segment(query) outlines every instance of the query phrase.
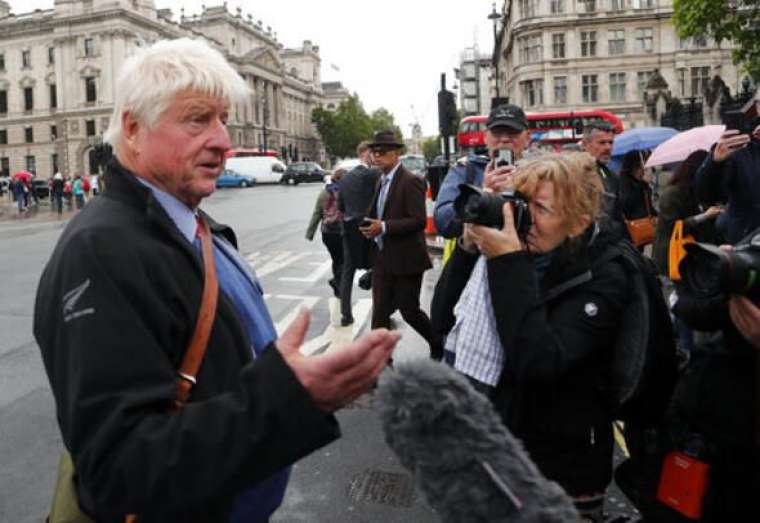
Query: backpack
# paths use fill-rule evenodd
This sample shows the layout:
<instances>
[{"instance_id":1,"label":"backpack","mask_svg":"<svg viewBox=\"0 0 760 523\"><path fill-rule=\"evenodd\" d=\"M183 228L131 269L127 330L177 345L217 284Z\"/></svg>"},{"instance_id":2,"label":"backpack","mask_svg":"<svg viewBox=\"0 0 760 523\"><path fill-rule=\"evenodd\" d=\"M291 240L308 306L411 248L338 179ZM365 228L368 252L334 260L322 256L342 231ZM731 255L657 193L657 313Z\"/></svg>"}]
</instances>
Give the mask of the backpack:
<instances>
[{"instance_id":1,"label":"backpack","mask_svg":"<svg viewBox=\"0 0 760 523\"><path fill-rule=\"evenodd\" d=\"M661 421L669 404L678 376L678 363L673 329L668 308L661 290L655 265L650 259L644 257L628 240L621 240L607 249L591 267L598 266L611 260L620 260L627 271L629 286L629 299L623 311L620 328L611 359L608 379L601 386L602 392L615 419L644 427L656 425Z\"/></svg>"},{"instance_id":2,"label":"backpack","mask_svg":"<svg viewBox=\"0 0 760 523\"><path fill-rule=\"evenodd\" d=\"M338 204L337 191L327 190L327 196L322 203L322 233L340 233L341 231L342 214L338 209Z\"/></svg>"}]
</instances>

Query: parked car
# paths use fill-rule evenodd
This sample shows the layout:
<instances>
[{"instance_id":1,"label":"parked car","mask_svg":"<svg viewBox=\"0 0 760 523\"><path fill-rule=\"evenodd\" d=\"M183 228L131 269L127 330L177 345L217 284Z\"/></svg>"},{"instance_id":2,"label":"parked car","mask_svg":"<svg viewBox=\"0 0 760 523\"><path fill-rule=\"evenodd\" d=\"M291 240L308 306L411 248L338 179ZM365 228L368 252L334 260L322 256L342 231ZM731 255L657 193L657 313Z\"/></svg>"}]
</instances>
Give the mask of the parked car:
<instances>
[{"instance_id":1,"label":"parked car","mask_svg":"<svg viewBox=\"0 0 760 523\"><path fill-rule=\"evenodd\" d=\"M241 187L239 188L251 187L255 185L257 181L255 177L248 175L238 173L231 170L225 169L216 181L216 188L225 187Z\"/></svg>"},{"instance_id":2,"label":"parked car","mask_svg":"<svg viewBox=\"0 0 760 523\"><path fill-rule=\"evenodd\" d=\"M247 157L231 157L226 160L225 168L233 171L239 174L247 175L253 177L258 184L265 183L279 183L286 169L285 163L274 157L264 156L249 156Z\"/></svg>"},{"instance_id":3,"label":"parked car","mask_svg":"<svg viewBox=\"0 0 760 523\"><path fill-rule=\"evenodd\" d=\"M47 199L50 195L50 189L47 179L38 179L36 178L32 180L32 186L36 194L39 199Z\"/></svg>"},{"instance_id":4,"label":"parked car","mask_svg":"<svg viewBox=\"0 0 760 523\"><path fill-rule=\"evenodd\" d=\"M425 177L426 164L424 156L420 155L411 154L407 154L400 157L400 161L403 166L413 174L421 177Z\"/></svg>"},{"instance_id":5,"label":"parked car","mask_svg":"<svg viewBox=\"0 0 760 523\"><path fill-rule=\"evenodd\" d=\"M361 160L357 158L346 158L339 161L334 167L333 172L338 169L343 169L348 173L354 168L361 164Z\"/></svg>"},{"instance_id":6,"label":"parked car","mask_svg":"<svg viewBox=\"0 0 760 523\"><path fill-rule=\"evenodd\" d=\"M280 182L295 185L302 182L323 182L328 172L314 162L294 162L288 166Z\"/></svg>"}]
</instances>

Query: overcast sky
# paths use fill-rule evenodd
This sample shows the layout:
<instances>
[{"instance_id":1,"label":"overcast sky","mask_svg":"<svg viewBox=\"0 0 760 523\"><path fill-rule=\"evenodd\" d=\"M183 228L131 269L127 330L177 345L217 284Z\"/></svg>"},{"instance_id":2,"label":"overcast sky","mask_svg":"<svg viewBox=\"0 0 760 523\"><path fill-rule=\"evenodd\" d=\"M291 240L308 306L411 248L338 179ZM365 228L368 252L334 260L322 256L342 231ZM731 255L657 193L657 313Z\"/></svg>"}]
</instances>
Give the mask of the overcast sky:
<instances>
[{"instance_id":1,"label":"overcast sky","mask_svg":"<svg viewBox=\"0 0 760 523\"><path fill-rule=\"evenodd\" d=\"M262 2L231 0L226 3L230 12L242 6L244 16L249 13L277 33L278 40L287 47L300 47L303 40L310 40L320 47L323 81L340 81L352 92L357 92L368 112L383 106L392 112L405 135L409 136L412 122L418 119L426 135L437 133L437 107L436 96L440 83L440 73L446 72L449 89L454 83L453 68L459 64L460 52L476 43L482 52L490 53L493 45L493 25L487 17L492 7L492 0L378 0L277 0ZM213 6L222 3L211 0L155 0L157 8L171 8L177 18L180 8L184 6L186 15L200 13L202 4ZM7 0L15 14L53 7L53 0Z\"/></svg>"}]
</instances>

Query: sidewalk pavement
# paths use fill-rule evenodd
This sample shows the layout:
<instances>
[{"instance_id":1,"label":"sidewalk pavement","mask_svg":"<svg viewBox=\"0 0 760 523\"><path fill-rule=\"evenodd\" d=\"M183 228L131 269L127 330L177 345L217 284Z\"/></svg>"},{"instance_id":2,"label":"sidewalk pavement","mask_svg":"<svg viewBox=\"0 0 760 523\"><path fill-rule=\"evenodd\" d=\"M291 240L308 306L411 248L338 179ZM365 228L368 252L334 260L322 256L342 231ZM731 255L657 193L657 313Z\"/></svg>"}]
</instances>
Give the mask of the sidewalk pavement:
<instances>
[{"instance_id":1,"label":"sidewalk pavement","mask_svg":"<svg viewBox=\"0 0 760 523\"><path fill-rule=\"evenodd\" d=\"M6 194L0 197L0 224L7 223L23 223L60 222L68 220L74 215L76 211L74 207L68 208L64 202L63 214L59 215L55 212L49 199L40 199L38 205L32 204L26 211L19 213L16 203Z\"/></svg>"}]
</instances>

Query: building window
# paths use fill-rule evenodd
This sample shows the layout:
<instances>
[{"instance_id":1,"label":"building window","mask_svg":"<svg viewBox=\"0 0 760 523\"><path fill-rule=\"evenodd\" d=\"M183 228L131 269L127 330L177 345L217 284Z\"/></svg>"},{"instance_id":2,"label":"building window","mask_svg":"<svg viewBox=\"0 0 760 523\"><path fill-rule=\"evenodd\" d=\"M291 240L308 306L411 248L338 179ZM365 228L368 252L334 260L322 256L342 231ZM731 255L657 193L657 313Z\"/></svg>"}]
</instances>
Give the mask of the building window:
<instances>
[{"instance_id":1,"label":"building window","mask_svg":"<svg viewBox=\"0 0 760 523\"><path fill-rule=\"evenodd\" d=\"M567 104L567 77L562 76L560 77L554 77L554 104Z\"/></svg>"},{"instance_id":2,"label":"building window","mask_svg":"<svg viewBox=\"0 0 760 523\"><path fill-rule=\"evenodd\" d=\"M655 0L633 0L633 4L635 9L640 9L653 8L655 3Z\"/></svg>"},{"instance_id":3,"label":"building window","mask_svg":"<svg viewBox=\"0 0 760 523\"><path fill-rule=\"evenodd\" d=\"M4 177L9 177L10 175L10 159L7 157L4 157L0 158L0 174Z\"/></svg>"},{"instance_id":4,"label":"building window","mask_svg":"<svg viewBox=\"0 0 760 523\"><path fill-rule=\"evenodd\" d=\"M704 94L709 80L710 68L708 65L703 67L691 67L691 96L698 96Z\"/></svg>"},{"instance_id":5,"label":"building window","mask_svg":"<svg viewBox=\"0 0 760 523\"><path fill-rule=\"evenodd\" d=\"M4 71L5 69L5 59L4 54L0 53L0 71Z\"/></svg>"},{"instance_id":6,"label":"building window","mask_svg":"<svg viewBox=\"0 0 760 523\"><path fill-rule=\"evenodd\" d=\"M583 7L581 8L581 12L590 13L592 13L596 11L596 0L580 0L579 2Z\"/></svg>"},{"instance_id":7,"label":"building window","mask_svg":"<svg viewBox=\"0 0 760 523\"><path fill-rule=\"evenodd\" d=\"M541 34L537 35L522 37L519 42L520 50L521 63L525 64L541 62L542 56L542 45Z\"/></svg>"},{"instance_id":8,"label":"building window","mask_svg":"<svg viewBox=\"0 0 760 523\"><path fill-rule=\"evenodd\" d=\"M679 95L682 97L686 97L686 83L687 71L684 67L677 70L678 78Z\"/></svg>"},{"instance_id":9,"label":"building window","mask_svg":"<svg viewBox=\"0 0 760 523\"><path fill-rule=\"evenodd\" d=\"M523 95L523 105L527 107L533 107L543 105L543 80L539 79L531 80L521 82L522 93Z\"/></svg>"},{"instance_id":10,"label":"building window","mask_svg":"<svg viewBox=\"0 0 760 523\"><path fill-rule=\"evenodd\" d=\"M0 114L7 114L8 110L7 93L8 92L4 90L0 90Z\"/></svg>"},{"instance_id":11,"label":"building window","mask_svg":"<svg viewBox=\"0 0 760 523\"><path fill-rule=\"evenodd\" d=\"M50 133L51 141L53 141L53 142L57 140L57 126L55 125L51 125L50 128Z\"/></svg>"},{"instance_id":12,"label":"building window","mask_svg":"<svg viewBox=\"0 0 760 523\"><path fill-rule=\"evenodd\" d=\"M626 73L610 73L609 76L610 101L617 102L624 102L626 98Z\"/></svg>"},{"instance_id":13,"label":"building window","mask_svg":"<svg viewBox=\"0 0 760 523\"><path fill-rule=\"evenodd\" d=\"M94 44L94 39L92 38L85 38L84 41L84 53L85 57L93 57L95 53Z\"/></svg>"},{"instance_id":14,"label":"building window","mask_svg":"<svg viewBox=\"0 0 760 523\"><path fill-rule=\"evenodd\" d=\"M519 7L522 18L532 17L536 16L537 10L537 0L519 0Z\"/></svg>"},{"instance_id":15,"label":"building window","mask_svg":"<svg viewBox=\"0 0 760 523\"><path fill-rule=\"evenodd\" d=\"M31 66L31 52L28 50L24 50L21 54L22 68L30 68Z\"/></svg>"},{"instance_id":16,"label":"building window","mask_svg":"<svg viewBox=\"0 0 760 523\"><path fill-rule=\"evenodd\" d=\"M48 64L50 65L54 65L55 63L55 48L53 47L49 47L48 50Z\"/></svg>"},{"instance_id":17,"label":"building window","mask_svg":"<svg viewBox=\"0 0 760 523\"><path fill-rule=\"evenodd\" d=\"M24 129L25 135L25 143L33 143L34 141L33 132L33 128L31 127L27 127Z\"/></svg>"},{"instance_id":18,"label":"building window","mask_svg":"<svg viewBox=\"0 0 760 523\"><path fill-rule=\"evenodd\" d=\"M85 123L86 132L86 136L91 137L96 135L96 131L95 122L94 120L86 120Z\"/></svg>"},{"instance_id":19,"label":"building window","mask_svg":"<svg viewBox=\"0 0 760 523\"><path fill-rule=\"evenodd\" d=\"M26 87L23 89L24 99L24 110L28 112L33 110L34 106L33 87Z\"/></svg>"},{"instance_id":20,"label":"building window","mask_svg":"<svg viewBox=\"0 0 760 523\"><path fill-rule=\"evenodd\" d=\"M596 56L596 31L581 31L581 57L591 57Z\"/></svg>"},{"instance_id":21,"label":"building window","mask_svg":"<svg viewBox=\"0 0 760 523\"><path fill-rule=\"evenodd\" d=\"M646 87L653 74L653 71L640 71L637 73L637 77L638 95L639 99L643 99Z\"/></svg>"},{"instance_id":22,"label":"building window","mask_svg":"<svg viewBox=\"0 0 760 523\"><path fill-rule=\"evenodd\" d=\"M637 28L636 31L635 41L636 43L636 52L641 53L649 53L653 52L653 28Z\"/></svg>"},{"instance_id":23,"label":"building window","mask_svg":"<svg viewBox=\"0 0 760 523\"><path fill-rule=\"evenodd\" d=\"M52 169L51 174L53 175L59 171L58 160L58 155L54 153L54 154L51 155L51 163Z\"/></svg>"},{"instance_id":24,"label":"building window","mask_svg":"<svg viewBox=\"0 0 760 523\"><path fill-rule=\"evenodd\" d=\"M620 55L624 54L625 50L625 29L620 29L618 30L610 30L608 33L608 54L611 56Z\"/></svg>"},{"instance_id":25,"label":"building window","mask_svg":"<svg viewBox=\"0 0 760 523\"><path fill-rule=\"evenodd\" d=\"M57 89L56 84L50 84L49 86L50 108L53 109L57 108Z\"/></svg>"},{"instance_id":26,"label":"building window","mask_svg":"<svg viewBox=\"0 0 760 523\"><path fill-rule=\"evenodd\" d=\"M610 10L613 11L621 11L625 9L625 0L610 0Z\"/></svg>"},{"instance_id":27,"label":"building window","mask_svg":"<svg viewBox=\"0 0 760 523\"><path fill-rule=\"evenodd\" d=\"M598 84L597 75L582 75L582 101L585 103L594 103L598 101Z\"/></svg>"},{"instance_id":28,"label":"building window","mask_svg":"<svg viewBox=\"0 0 760 523\"><path fill-rule=\"evenodd\" d=\"M698 36L693 37L693 45L698 48L703 48L707 47L708 44L706 36L702 35L698 35Z\"/></svg>"},{"instance_id":29,"label":"building window","mask_svg":"<svg viewBox=\"0 0 760 523\"><path fill-rule=\"evenodd\" d=\"M552 14L561 14L565 12L565 4L564 0L550 0L550 10Z\"/></svg>"},{"instance_id":30,"label":"building window","mask_svg":"<svg viewBox=\"0 0 760 523\"><path fill-rule=\"evenodd\" d=\"M88 103L97 101L97 92L95 78L93 77L87 77L83 80L85 81L86 101Z\"/></svg>"},{"instance_id":31,"label":"building window","mask_svg":"<svg viewBox=\"0 0 760 523\"><path fill-rule=\"evenodd\" d=\"M8 141L7 140L7 130L3 129L0 129L0 144L5 145L7 145Z\"/></svg>"},{"instance_id":32,"label":"building window","mask_svg":"<svg viewBox=\"0 0 760 523\"><path fill-rule=\"evenodd\" d=\"M552 35L552 39L553 59L560 59L565 58L565 34L560 33Z\"/></svg>"},{"instance_id":33,"label":"building window","mask_svg":"<svg viewBox=\"0 0 760 523\"><path fill-rule=\"evenodd\" d=\"M36 161L35 156L31 155L25 157L26 170L34 174L36 174Z\"/></svg>"}]
</instances>

